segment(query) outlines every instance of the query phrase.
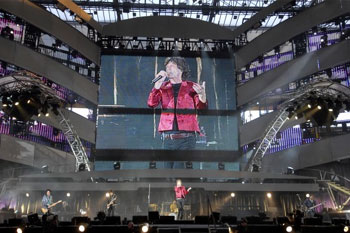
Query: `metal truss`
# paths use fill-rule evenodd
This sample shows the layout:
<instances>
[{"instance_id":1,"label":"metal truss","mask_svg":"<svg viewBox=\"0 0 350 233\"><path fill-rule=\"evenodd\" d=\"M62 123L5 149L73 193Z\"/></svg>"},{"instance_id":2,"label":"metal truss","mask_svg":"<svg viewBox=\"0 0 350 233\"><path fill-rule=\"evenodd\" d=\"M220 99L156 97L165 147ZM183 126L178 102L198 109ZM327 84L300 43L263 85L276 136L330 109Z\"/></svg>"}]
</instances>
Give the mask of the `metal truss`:
<instances>
[{"instance_id":1,"label":"metal truss","mask_svg":"<svg viewBox=\"0 0 350 233\"><path fill-rule=\"evenodd\" d=\"M286 101L280 105L280 112L277 116L267 128L256 150L249 160L245 170L252 171L255 165L260 171L261 167L263 158L272 141L274 140L276 135L288 119L289 112L287 110L290 106L294 107L295 103L306 103L308 97L312 96L317 97L334 98L340 101L345 100L350 100L350 89L347 87L338 83L334 82L327 78L320 77L315 79L314 82L304 86L298 89L291 98Z\"/></svg>"},{"instance_id":2,"label":"metal truss","mask_svg":"<svg viewBox=\"0 0 350 233\"><path fill-rule=\"evenodd\" d=\"M51 88L45 85L39 77L29 72L20 71L11 75L4 77L0 79L0 96L2 95L16 92L17 93L21 93L30 90L36 89L40 89L40 99L46 101L50 104L56 104L59 106L63 106L65 100L58 96L55 91ZM79 171L79 167L83 164L84 168L88 171L90 171L90 169L88 157L80 139L73 126L61 110L59 107L57 111L56 119L60 125L63 132L71 148L72 152L76 159L76 171Z\"/></svg>"},{"instance_id":3,"label":"metal truss","mask_svg":"<svg viewBox=\"0 0 350 233\"><path fill-rule=\"evenodd\" d=\"M80 139L78 135L74 129L73 126L68 119L64 116L63 112L59 109L58 110L58 116L57 114L58 121L67 140L74 155L76 159L76 171L79 171L80 166L82 166L88 171L92 170L90 168L88 157Z\"/></svg>"},{"instance_id":4,"label":"metal truss","mask_svg":"<svg viewBox=\"0 0 350 233\"><path fill-rule=\"evenodd\" d=\"M248 163L248 171L253 171L253 165L258 166L259 169L261 167L262 159L265 154L267 150L270 146L276 135L284 124L288 119L288 113L285 108L283 109L282 109L278 115L267 129L262 140L261 141L257 149L250 159L250 163Z\"/></svg>"}]
</instances>

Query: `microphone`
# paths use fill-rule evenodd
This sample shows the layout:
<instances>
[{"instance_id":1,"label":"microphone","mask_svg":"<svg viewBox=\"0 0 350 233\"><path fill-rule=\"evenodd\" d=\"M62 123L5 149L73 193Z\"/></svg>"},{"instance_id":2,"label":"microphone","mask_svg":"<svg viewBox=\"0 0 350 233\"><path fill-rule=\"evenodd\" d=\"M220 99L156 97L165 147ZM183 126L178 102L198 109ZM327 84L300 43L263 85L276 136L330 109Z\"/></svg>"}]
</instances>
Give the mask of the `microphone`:
<instances>
[{"instance_id":1,"label":"microphone","mask_svg":"<svg viewBox=\"0 0 350 233\"><path fill-rule=\"evenodd\" d=\"M158 81L164 77L162 75L158 75L157 77L152 80L151 84L153 84L157 82ZM166 77L164 81L164 82L168 80L168 77Z\"/></svg>"}]
</instances>

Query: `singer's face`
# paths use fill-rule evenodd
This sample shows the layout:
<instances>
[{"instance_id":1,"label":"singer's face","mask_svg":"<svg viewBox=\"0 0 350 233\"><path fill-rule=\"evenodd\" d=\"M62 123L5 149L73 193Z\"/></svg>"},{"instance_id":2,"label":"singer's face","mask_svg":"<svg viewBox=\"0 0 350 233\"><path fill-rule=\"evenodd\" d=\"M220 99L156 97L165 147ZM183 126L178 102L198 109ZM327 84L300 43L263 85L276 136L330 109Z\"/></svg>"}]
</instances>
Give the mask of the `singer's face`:
<instances>
[{"instance_id":1,"label":"singer's face","mask_svg":"<svg viewBox=\"0 0 350 233\"><path fill-rule=\"evenodd\" d=\"M172 79L181 78L182 74L182 71L178 68L176 64L172 62L169 62L166 66L166 72L169 79Z\"/></svg>"}]
</instances>

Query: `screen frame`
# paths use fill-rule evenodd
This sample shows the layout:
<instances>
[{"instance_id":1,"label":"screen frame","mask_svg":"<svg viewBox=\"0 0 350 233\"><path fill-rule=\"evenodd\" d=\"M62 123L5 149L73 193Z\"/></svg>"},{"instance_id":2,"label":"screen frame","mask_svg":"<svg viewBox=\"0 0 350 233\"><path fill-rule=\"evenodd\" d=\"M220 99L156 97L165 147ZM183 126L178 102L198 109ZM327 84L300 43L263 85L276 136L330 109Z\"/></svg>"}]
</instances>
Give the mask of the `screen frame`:
<instances>
[{"instance_id":1,"label":"screen frame","mask_svg":"<svg viewBox=\"0 0 350 233\"><path fill-rule=\"evenodd\" d=\"M237 115L238 117L237 127L238 131L238 150L189 150L177 151L179 150L147 149L96 149L95 158L96 161L189 161L212 162L237 162L242 155L242 149L240 146L240 136L239 129L242 124L240 117L240 111L237 107L236 110L200 110L198 114L209 115L215 115L222 116ZM175 56L174 51L162 50L123 49L105 48L101 50L101 56L153 56L164 57ZM125 108L120 108L101 105L98 105L98 115L129 114L154 114L154 109ZM176 51L176 56L187 57L202 57L202 53L211 58L221 58L232 59L234 63L234 54L232 49L228 51ZM161 109L156 109L156 112L161 112Z\"/></svg>"}]
</instances>

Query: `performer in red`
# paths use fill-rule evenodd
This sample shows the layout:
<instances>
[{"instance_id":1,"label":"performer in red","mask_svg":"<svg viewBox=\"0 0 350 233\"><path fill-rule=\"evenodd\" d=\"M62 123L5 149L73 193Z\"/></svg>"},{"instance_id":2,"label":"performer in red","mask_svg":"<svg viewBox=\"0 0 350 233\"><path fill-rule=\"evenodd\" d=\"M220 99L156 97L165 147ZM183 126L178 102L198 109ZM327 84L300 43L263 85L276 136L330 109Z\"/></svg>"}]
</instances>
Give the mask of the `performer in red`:
<instances>
[{"instance_id":1,"label":"performer in red","mask_svg":"<svg viewBox=\"0 0 350 233\"><path fill-rule=\"evenodd\" d=\"M183 219L184 205L185 198L187 194L188 194L191 189L191 187L190 186L187 190L182 184L182 182L179 178L176 182L176 186L174 188L176 200L178 210L178 214L177 218L178 220L182 220Z\"/></svg>"},{"instance_id":2,"label":"performer in red","mask_svg":"<svg viewBox=\"0 0 350 233\"><path fill-rule=\"evenodd\" d=\"M204 109L208 106L205 89L205 81L202 85L190 81L186 81L190 76L190 70L184 58L178 57L170 57L165 60L166 71L162 70L155 77L162 76L162 78L155 83L154 87L150 93L148 100L148 106L154 108L161 104L162 110L158 130L162 135L163 145L164 149L176 150L187 149L194 149L196 144L196 134L200 132L200 130L197 119L196 109Z\"/></svg>"}]
</instances>

